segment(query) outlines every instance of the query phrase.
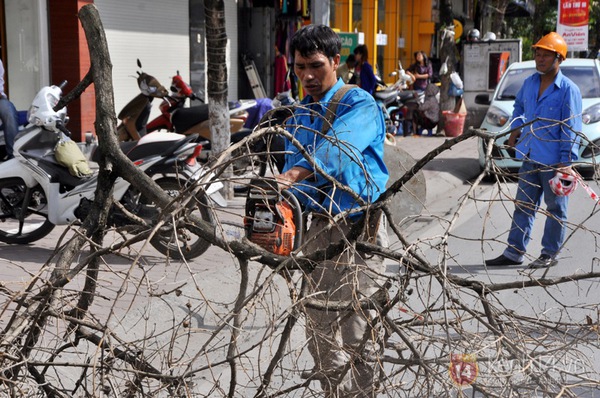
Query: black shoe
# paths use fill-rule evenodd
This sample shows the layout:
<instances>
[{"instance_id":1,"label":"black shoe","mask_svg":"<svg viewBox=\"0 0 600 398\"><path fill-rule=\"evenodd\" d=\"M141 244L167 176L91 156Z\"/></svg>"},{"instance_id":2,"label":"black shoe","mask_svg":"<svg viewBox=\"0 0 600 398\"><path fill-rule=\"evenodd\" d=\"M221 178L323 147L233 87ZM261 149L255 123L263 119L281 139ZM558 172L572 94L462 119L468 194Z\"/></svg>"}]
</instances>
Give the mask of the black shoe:
<instances>
[{"instance_id":1,"label":"black shoe","mask_svg":"<svg viewBox=\"0 0 600 398\"><path fill-rule=\"evenodd\" d=\"M548 268L554 266L558 264L558 260L553 256L551 256L547 254L541 254L538 258L531 263L529 264L529 268L537 269L540 268Z\"/></svg>"},{"instance_id":2,"label":"black shoe","mask_svg":"<svg viewBox=\"0 0 600 398\"><path fill-rule=\"evenodd\" d=\"M516 261L509 258L504 255L501 255L493 259L487 260L485 260L485 266L502 266L517 265L521 265L523 261Z\"/></svg>"}]
</instances>

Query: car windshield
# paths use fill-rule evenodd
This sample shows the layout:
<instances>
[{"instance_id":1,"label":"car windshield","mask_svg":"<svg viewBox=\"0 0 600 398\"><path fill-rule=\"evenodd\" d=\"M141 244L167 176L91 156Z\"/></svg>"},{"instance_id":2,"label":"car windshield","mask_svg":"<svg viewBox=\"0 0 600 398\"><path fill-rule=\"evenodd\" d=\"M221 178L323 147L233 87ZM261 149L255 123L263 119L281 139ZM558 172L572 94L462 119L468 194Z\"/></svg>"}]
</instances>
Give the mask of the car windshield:
<instances>
[{"instance_id":1,"label":"car windshield","mask_svg":"<svg viewBox=\"0 0 600 398\"><path fill-rule=\"evenodd\" d=\"M562 73L571 79L580 89L583 98L596 98L600 97L600 77L597 68L593 66L567 66L561 68ZM535 72L535 68L516 68L507 72L497 93L496 100L514 100L525 79Z\"/></svg>"}]
</instances>

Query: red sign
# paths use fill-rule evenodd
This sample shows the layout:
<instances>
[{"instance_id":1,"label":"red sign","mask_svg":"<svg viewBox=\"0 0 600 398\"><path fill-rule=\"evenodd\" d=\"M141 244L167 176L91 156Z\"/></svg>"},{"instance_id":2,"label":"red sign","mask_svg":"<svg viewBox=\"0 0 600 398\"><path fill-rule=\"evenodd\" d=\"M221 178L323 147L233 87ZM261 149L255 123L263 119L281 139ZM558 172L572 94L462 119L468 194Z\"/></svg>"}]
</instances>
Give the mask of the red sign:
<instances>
[{"instance_id":1,"label":"red sign","mask_svg":"<svg viewBox=\"0 0 600 398\"><path fill-rule=\"evenodd\" d=\"M476 356L473 354L451 354L450 359L449 371L450 377L455 384L459 386L466 386L474 383L478 374L478 366L476 360Z\"/></svg>"},{"instance_id":2,"label":"red sign","mask_svg":"<svg viewBox=\"0 0 600 398\"><path fill-rule=\"evenodd\" d=\"M561 0L559 3L560 8L559 15L559 24L567 26L582 26L588 24L589 16L589 5L587 0Z\"/></svg>"},{"instance_id":3,"label":"red sign","mask_svg":"<svg viewBox=\"0 0 600 398\"><path fill-rule=\"evenodd\" d=\"M589 10L589 0L559 0L558 9L557 31L565 40L568 46L568 51L583 51L588 50L588 32Z\"/></svg>"}]
</instances>

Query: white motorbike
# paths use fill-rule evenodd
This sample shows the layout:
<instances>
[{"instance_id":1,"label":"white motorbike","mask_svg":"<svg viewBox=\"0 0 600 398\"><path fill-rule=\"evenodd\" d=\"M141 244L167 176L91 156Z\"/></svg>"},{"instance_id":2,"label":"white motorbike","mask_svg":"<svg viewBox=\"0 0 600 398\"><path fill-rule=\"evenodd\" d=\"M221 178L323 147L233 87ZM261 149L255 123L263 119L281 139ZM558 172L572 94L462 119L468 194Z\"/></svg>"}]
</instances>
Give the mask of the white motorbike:
<instances>
[{"instance_id":1,"label":"white motorbike","mask_svg":"<svg viewBox=\"0 0 600 398\"><path fill-rule=\"evenodd\" d=\"M53 109L62 94L63 85L44 87L36 96L29 111L28 119L30 123L17 137L14 146L14 158L0 164L0 241L11 244L27 244L43 238L57 225L66 225L85 218L92 204L97 184L97 172L82 178L71 175L67 168L57 162L55 155L56 144L67 139L70 134L65 125L67 116L64 108L55 113ZM157 132L143 137L138 141L121 143L121 148L137 167L151 177L158 185L175 198L183 187L200 179L205 179L206 170L195 160L202 148L197 136ZM184 213L176 226L166 223L151 240L151 244L161 253L179 259L191 259L204 253L211 244L187 230L184 224L186 218ZM115 201L120 203L126 211L137 216L151 225L158 219L160 209L148 200L124 179L118 178L115 183L113 193ZM214 216L211 209L212 201L221 206L226 206L226 202L219 192L224 185L214 180L206 190L202 190L187 204L186 213L193 213L209 223L214 223ZM136 225L134 221L114 205L108 222L114 226ZM96 160L99 151L94 151L90 160Z\"/></svg>"}]
</instances>

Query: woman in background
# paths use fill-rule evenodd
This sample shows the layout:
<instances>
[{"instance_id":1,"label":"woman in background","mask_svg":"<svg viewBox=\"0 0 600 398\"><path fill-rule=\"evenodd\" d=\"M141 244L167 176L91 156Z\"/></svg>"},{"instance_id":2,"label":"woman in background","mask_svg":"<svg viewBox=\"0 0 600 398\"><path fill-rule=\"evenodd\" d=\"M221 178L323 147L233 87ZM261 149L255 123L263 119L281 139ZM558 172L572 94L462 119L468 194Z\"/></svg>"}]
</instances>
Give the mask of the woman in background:
<instances>
[{"instance_id":1,"label":"woman in background","mask_svg":"<svg viewBox=\"0 0 600 398\"><path fill-rule=\"evenodd\" d=\"M422 51L418 51L414 53L415 61L407 70L409 72L414 76L415 80L413 85L413 89L419 91L425 91L433 75L433 71L432 66L428 59L426 54Z\"/></svg>"},{"instance_id":2,"label":"woman in background","mask_svg":"<svg viewBox=\"0 0 600 398\"><path fill-rule=\"evenodd\" d=\"M363 89L371 94L374 93L376 85L376 79L372 67L368 61L368 49L366 45L359 45L353 51L356 63L354 77L356 78L356 82L350 81L356 84Z\"/></svg>"}]
</instances>

